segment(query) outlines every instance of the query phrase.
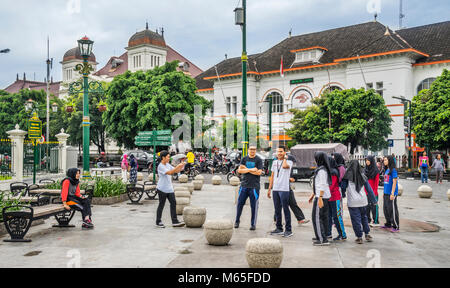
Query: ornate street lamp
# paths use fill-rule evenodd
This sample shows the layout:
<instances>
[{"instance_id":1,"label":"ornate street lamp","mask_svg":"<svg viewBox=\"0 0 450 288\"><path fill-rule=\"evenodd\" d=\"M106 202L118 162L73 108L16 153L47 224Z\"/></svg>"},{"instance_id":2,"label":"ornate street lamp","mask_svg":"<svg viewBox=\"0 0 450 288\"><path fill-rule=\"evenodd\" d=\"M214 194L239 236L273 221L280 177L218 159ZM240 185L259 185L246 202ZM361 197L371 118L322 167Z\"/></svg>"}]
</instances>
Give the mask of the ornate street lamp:
<instances>
[{"instance_id":1,"label":"ornate street lamp","mask_svg":"<svg viewBox=\"0 0 450 288\"><path fill-rule=\"evenodd\" d=\"M52 103L51 108L52 106L52 111L56 113L58 111L58 107L57 103L53 102L55 103Z\"/></svg>"},{"instance_id":2,"label":"ornate street lamp","mask_svg":"<svg viewBox=\"0 0 450 288\"><path fill-rule=\"evenodd\" d=\"M31 98L25 102L25 109L27 112L33 110L34 102Z\"/></svg>"},{"instance_id":3,"label":"ornate street lamp","mask_svg":"<svg viewBox=\"0 0 450 288\"><path fill-rule=\"evenodd\" d=\"M88 78L90 73L94 70L91 64L88 63L88 60L91 55L94 41L85 36L78 41L78 45L80 53L83 58L83 63L75 65L75 71L78 71L84 78L70 84L69 89L69 94L77 94L83 92L83 118L82 122L83 130L83 177L90 177L89 166L90 128L89 105L89 93L103 93L104 91L100 82L96 81L89 81Z\"/></svg>"}]
</instances>

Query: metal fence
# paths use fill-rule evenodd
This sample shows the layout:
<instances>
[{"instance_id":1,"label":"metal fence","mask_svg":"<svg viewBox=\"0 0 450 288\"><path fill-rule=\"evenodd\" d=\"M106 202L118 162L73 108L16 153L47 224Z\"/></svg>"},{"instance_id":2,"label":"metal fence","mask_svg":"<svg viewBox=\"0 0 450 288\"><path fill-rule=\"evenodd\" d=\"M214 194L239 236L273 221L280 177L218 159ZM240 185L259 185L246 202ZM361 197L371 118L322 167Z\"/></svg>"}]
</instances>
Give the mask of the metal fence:
<instances>
[{"instance_id":1,"label":"metal fence","mask_svg":"<svg viewBox=\"0 0 450 288\"><path fill-rule=\"evenodd\" d=\"M45 142L42 144L37 144L37 159L36 172L39 173L45 172L48 173L58 173L58 157L59 153L55 153L53 148L58 149L58 142ZM24 143L24 161L23 170L24 176L33 176L34 158L34 145L32 141L26 140Z\"/></svg>"},{"instance_id":2,"label":"metal fence","mask_svg":"<svg viewBox=\"0 0 450 288\"><path fill-rule=\"evenodd\" d=\"M11 140L9 139L0 139L0 179L12 177L12 163L11 159L12 151L12 147Z\"/></svg>"}]
</instances>

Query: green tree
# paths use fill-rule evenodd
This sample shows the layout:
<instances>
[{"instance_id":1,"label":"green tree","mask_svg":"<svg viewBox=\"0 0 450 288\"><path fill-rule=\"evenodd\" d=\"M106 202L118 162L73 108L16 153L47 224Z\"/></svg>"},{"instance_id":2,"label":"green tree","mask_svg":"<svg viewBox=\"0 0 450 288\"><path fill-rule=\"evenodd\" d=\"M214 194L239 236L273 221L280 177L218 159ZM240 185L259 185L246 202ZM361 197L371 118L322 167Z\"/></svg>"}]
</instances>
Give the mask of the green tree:
<instances>
[{"instance_id":1,"label":"green tree","mask_svg":"<svg viewBox=\"0 0 450 288\"><path fill-rule=\"evenodd\" d=\"M423 147L426 146L430 149L446 150L450 148L450 70L444 69L443 73L435 80L429 89L422 90L419 94L413 97L412 104L413 124L412 129L416 136L415 140L417 144Z\"/></svg>"},{"instance_id":2,"label":"green tree","mask_svg":"<svg viewBox=\"0 0 450 288\"><path fill-rule=\"evenodd\" d=\"M388 108L385 105L384 99L373 90L366 91L365 89L350 89L346 90L335 90L322 96L323 97L313 99L313 105L304 110L291 109L295 116L291 121L293 127L287 130L287 134L291 137L298 143L319 143L338 142L346 145L350 145L350 153L353 154L356 147L361 146L365 149L369 149L373 151L378 151L388 146L386 139L392 131L390 126L392 121ZM329 127L329 118L331 115L331 130Z\"/></svg>"},{"instance_id":3,"label":"green tree","mask_svg":"<svg viewBox=\"0 0 450 288\"><path fill-rule=\"evenodd\" d=\"M177 71L177 60L145 72L141 71L133 73L129 71L121 75L115 77L106 93L106 100L108 109L103 115L103 122L107 130L109 136L117 141L119 146L123 144L129 148L134 147L134 139L137 135L139 131L150 131L154 128L157 130L170 129L173 116L178 113L184 113L189 115L192 125L194 122L194 105L201 105L203 114L210 108L211 102L196 94L197 89L195 80L181 72Z\"/></svg>"}]
</instances>

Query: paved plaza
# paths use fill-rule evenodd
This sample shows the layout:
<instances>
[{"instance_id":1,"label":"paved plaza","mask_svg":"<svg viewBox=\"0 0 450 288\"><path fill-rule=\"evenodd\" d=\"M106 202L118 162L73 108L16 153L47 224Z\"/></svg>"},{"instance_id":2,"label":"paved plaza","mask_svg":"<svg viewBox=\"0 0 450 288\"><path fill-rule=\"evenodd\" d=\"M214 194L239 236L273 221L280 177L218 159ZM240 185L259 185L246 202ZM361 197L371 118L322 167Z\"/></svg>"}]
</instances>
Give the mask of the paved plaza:
<instances>
[{"instance_id":1,"label":"paved plaza","mask_svg":"<svg viewBox=\"0 0 450 288\"><path fill-rule=\"evenodd\" d=\"M294 236L288 239L268 235L270 230L274 229L273 218L274 210L272 200L267 198L266 190L262 189L256 231L249 231L250 223L250 208L246 205L241 220L241 228L235 229L229 246L217 247L208 245L204 236L202 228L172 228L170 223L168 203L163 213L163 222L168 226L164 229L154 227L158 200L145 200L143 205L133 206L125 202L109 206L94 205L93 210L93 219L96 226L93 231L82 231L80 215L76 214L72 223L78 227L61 229L50 227L56 221L52 218L46 220L45 224L32 227L27 237L32 239L32 243L6 243L2 241L7 235L0 238L0 267L70 267L78 263L80 267L167 267L186 268L191 267L212 268L216 267L237 268L248 267L245 256L245 246L248 239L259 237L279 238L284 248L284 256L281 267L297 268L302 267L366 267L370 266L393 267L450 267L450 251L448 247L450 243L450 202L447 198L446 192L450 187L448 183L440 185L432 183L428 184L433 188L433 197L429 199L419 199L416 191L421 181L400 179L405 191L398 201L401 221L401 233L395 234L376 228L371 231L374 242L361 245L354 243L355 238L347 211L345 211L344 218L348 239L345 243L334 243L327 247L316 247L312 245L313 230L311 222L302 226L293 223ZM219 186L211 186L210 177L206 177L202 191L194 191L191 201L192 206L207 208L207 219L235 219L235 188L225 183ZM307 201L311 189L306 182L297 182L295 193L298 203L309 220L311 213L311 206Z\"/></svg>"}]
</instances>

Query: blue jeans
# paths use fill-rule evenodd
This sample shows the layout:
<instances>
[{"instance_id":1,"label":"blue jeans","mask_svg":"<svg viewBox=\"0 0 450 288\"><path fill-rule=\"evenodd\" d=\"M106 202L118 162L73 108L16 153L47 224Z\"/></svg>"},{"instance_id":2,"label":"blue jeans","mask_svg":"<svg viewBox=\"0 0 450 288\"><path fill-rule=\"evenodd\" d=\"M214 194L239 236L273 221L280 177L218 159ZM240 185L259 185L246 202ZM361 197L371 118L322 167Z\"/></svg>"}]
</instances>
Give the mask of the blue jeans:
<instances>
[{"instance_id":1,"label":"blue jeans","mask_svg":"<svg viewBox=\"0 0 450 288\"><path fill-rule=\"evenodd\" d=\"M420 167L421 171L421 179L422 183L427 183L428 181L428 166L424 166L426 167Z\"/></svg>"},{"instance_id":2,"label":"blue jeans","mask_svg":"<svg viewBox=\"0 0 450 288\"><path fill-rule=\"evenodd\" d=\"M369 234L370 230L370 228L368 222L366 207L365 206L363 207L348 207L348 208L350 215L353 229L355 233L355 234L358 238L362 238L363 234L363 232L367 235Z\"/></svg>"},{"instance_id":3,"label":"blue jeans","mask_svg":"<svg viewBox=\"0 0 450 288\"><path fill-rule=\"evenodd\" d=\"M238 201L237 206L237 210L236 219L235 223L240 223L240 217L247 198L250 198L251 214L251 226L256 226L257 216L258 211L259 189L251 188L240 187Z\"/></svg>"},{"instance_id":4,"label":"blue jeans","mask_svg":"<svg viewBox=\"0 0 450 288\"><path fill-rule=\"evenodd\" d=\"M284 214L285 218L285 231L292 231L291 222L291 217L289 207L289 191L273 191L273 199L275 211L276 219L276 227L281 230L283 229L282 222L282 215L281 210L283 209Z\"/></svg>"}]
</instances>

